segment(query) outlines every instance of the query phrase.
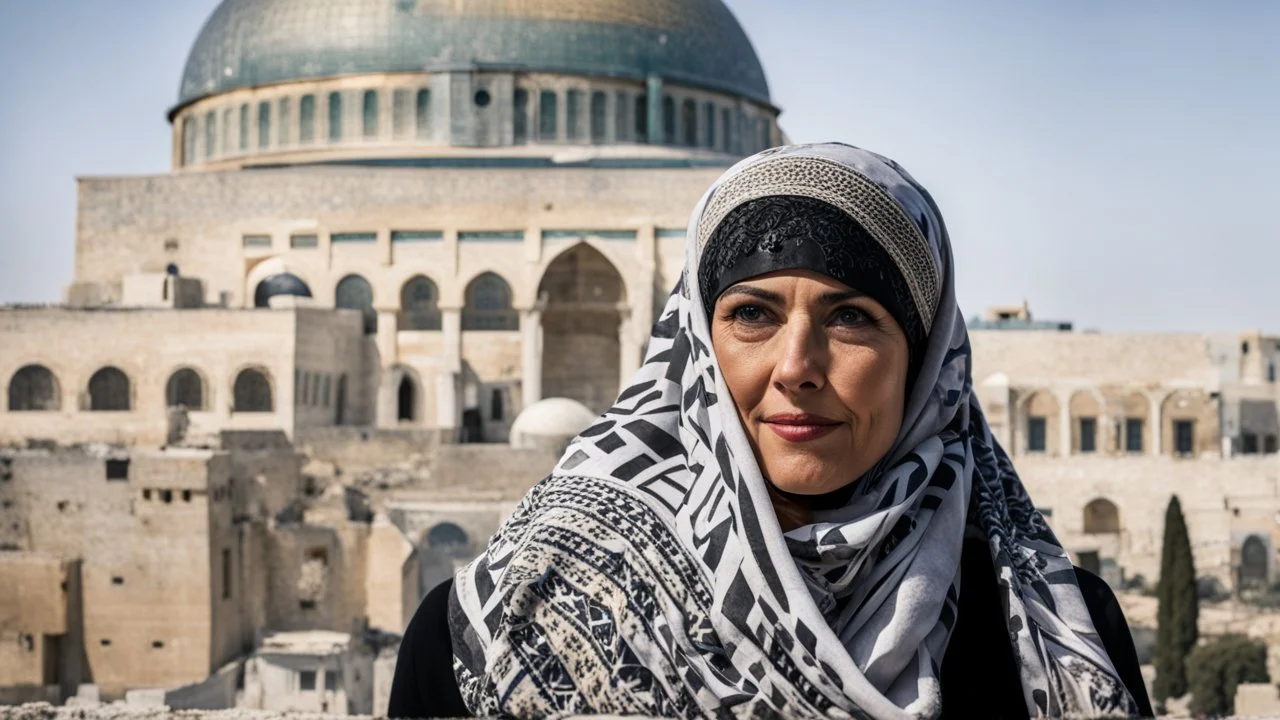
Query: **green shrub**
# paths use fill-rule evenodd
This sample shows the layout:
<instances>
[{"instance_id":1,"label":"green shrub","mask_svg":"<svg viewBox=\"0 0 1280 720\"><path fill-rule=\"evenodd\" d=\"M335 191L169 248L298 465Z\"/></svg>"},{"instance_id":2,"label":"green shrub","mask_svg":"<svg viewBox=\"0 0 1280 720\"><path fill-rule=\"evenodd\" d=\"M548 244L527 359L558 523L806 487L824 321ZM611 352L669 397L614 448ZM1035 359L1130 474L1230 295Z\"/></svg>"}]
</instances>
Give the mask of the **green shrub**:
<instances>
[{"instance_id":1,"label":"green shrub","mask_svg":"<svg viewBox=\"0 0 1280 720\"><path fill-rule=\"evenodd\" d=\"M1196 648L1186 658L1186 674L1192 698L1189 710L1198 715L1225 716L1234 713L1234 700L1237 687L1241 683L1270 682L1266 665L1267 653L1265 643L1240 635L1225 635Z\"/></svg>"}]
</instances>

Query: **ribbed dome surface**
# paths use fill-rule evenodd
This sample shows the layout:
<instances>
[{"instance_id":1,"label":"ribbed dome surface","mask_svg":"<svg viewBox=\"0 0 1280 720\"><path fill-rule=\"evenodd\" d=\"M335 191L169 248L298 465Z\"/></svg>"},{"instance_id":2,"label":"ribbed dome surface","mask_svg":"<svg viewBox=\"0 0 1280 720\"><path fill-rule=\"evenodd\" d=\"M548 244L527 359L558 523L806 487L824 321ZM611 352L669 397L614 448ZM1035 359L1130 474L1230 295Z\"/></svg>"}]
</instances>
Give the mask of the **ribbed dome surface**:
<instances>
[{"instance_id":1,"label":"ribbed dome surface","mask_svg":"<svg viewBox=\"0 0 1280 720\"><path fill-rule=\"evenodd\" d=\"M206 23L189 56L179 94L179 107L202 97L244 87L349 74L474 68L530 70L586 75L640 78L656 73L668 81L705 87L769 103L769 92L763 69L745 32L721 0L223 0Z\"/></svg>"}]
</instances>

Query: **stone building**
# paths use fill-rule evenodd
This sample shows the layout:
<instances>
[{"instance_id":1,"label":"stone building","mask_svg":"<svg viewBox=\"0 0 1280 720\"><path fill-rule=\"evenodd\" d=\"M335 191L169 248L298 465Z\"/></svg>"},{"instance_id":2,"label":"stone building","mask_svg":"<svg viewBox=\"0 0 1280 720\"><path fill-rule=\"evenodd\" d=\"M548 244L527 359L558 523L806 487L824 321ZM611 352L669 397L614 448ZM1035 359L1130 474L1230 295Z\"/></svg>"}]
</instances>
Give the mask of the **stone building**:
<instances>
[{"instance_id":1,"label":"stone building","mask_svg":"<svg viewBox=\"0 0 1280 720\"><path fill-rule=\"evenodd\" d=\"M166 407L186 406L193 431L270 427L287 432L329 424L428 428L460 442L503 441L520 409L546 396L566 396L601 412L637 367L653 314L679 275L688 213L705 188L728 164L782 140L763 70L745 34L721 0L636 4L617 0L457 3L440 0L226 0L213 12L191 50L171 119L174 170L161 176L79 179L75 275L63 308L5 310L0 375L10 402L0 417L0 437L96 438L153 443L166 435ZM92 341L121 338L137 350ZM353 337L348 314L363 318Z\"/></svg>"},{"instance_id":2,"label":"stone building","mask_svg":"<svg viewBox=\"0 0 1280 720\"><path fill-rule=\"evenodd\" d=\"M1267 586L1279 580L1276 552L1280 545L1280 457L1277 450L1280 385L1276 381L1280 339L1250 332L1237 337L1188 334L1136 334L1072 332L1069 324L1032 322L1029 313L1022 317L990 317L973 323L974 384L994 434L1011 455L1032 496L1078 563L1101 573L1114 584L1141 583L1152 585L1158 578L1165 509L1172 495L1178 495L1186 514L1199 573L1231 589L1239 585Z\"/></svg>"}]
</instances>

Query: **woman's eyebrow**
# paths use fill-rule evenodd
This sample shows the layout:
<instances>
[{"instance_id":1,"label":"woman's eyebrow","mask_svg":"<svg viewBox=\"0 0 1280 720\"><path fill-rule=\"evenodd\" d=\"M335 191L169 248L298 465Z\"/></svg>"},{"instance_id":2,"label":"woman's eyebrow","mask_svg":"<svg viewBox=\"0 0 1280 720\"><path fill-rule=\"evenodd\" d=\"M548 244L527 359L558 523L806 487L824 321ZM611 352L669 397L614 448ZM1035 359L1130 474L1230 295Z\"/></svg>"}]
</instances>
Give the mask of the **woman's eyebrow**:
<instances>
[{"instance_id":1,"label":"woman's eyebrow","mask_svg":"<svg viewBox=\"0 0 1280 720\"><path fill-rule=\"evenodd\" d=\"M868 295L860 290L852 289L847 291L823 293L818 300L826 304L836 304L844 301L864 297Z\"/></svg>"},{"instance_id":2,"label":"woman's eyebrow","mask_svg":"<svg viewBox=\"0 0 1280 720\"><path fill-rule=\"evenodd\" d=\"M779 304L783 302L783 298L780 294L755 287L747 285L734 285L724 291L721 295L722 298L734 294L744 294L765 301Z\"/></svg>"}]
</instances>

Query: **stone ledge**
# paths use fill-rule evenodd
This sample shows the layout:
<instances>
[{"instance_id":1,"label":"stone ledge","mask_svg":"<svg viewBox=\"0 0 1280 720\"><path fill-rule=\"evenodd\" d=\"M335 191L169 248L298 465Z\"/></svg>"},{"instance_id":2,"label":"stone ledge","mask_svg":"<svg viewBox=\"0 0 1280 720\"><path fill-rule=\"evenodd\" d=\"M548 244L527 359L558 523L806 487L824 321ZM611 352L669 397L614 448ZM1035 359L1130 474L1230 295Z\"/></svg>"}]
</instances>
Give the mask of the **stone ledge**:
<instances>
[{"instance_id":1,"label":"stone ledge","mask_svg":"<svg viewBox=\"0 0 1280 720\"><path fill-rule=\"evenodd\" d=\"M0 706L0 720L349 720L372 717L355 715L332 715L311 713L232 709L209 711L176 711L163 707L141 707L118 703L89 706L56 706L45 703L33 703L17 706ZM611 716L595 716L596 720L624 720ZM564 720L576 720L571 715ZM641 720L633 717L626 720Z\"/></svg>"}]
</instances>

